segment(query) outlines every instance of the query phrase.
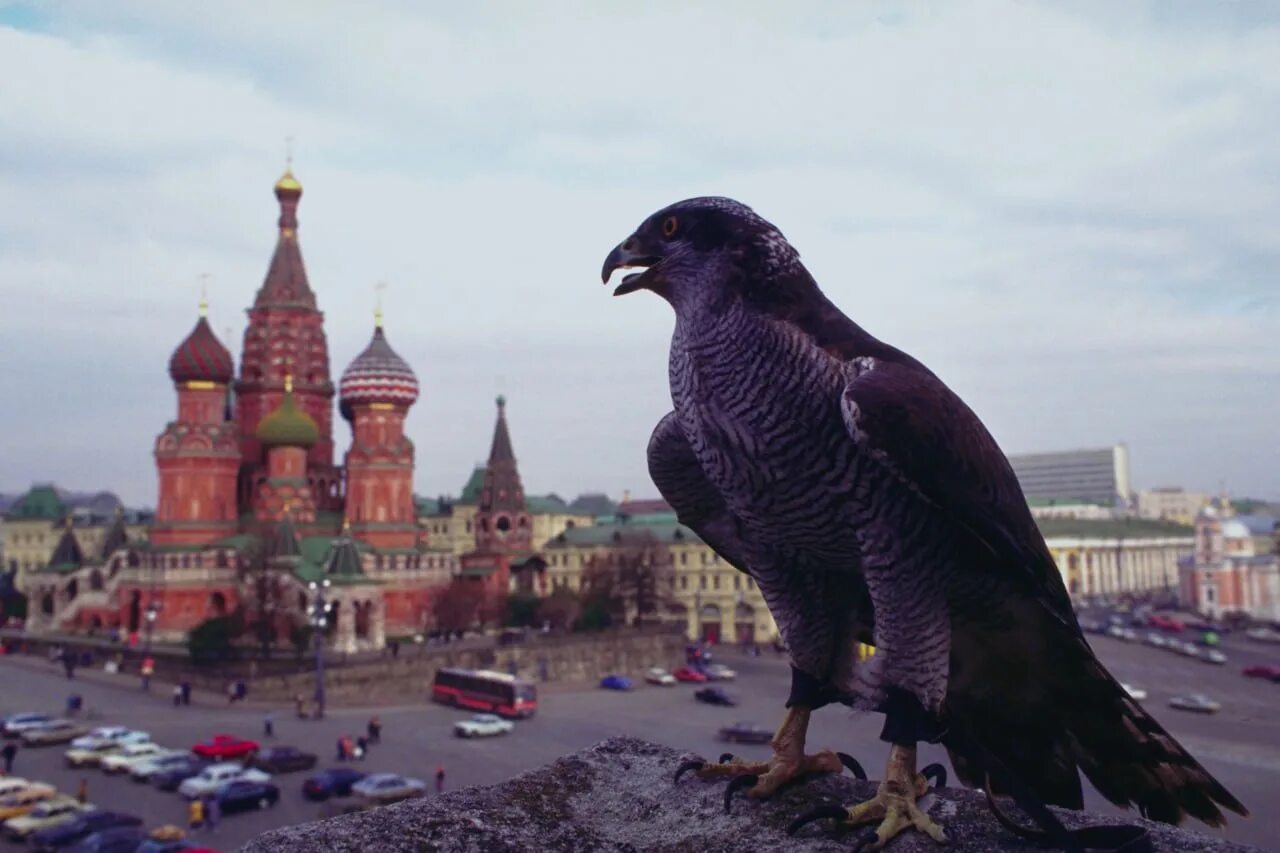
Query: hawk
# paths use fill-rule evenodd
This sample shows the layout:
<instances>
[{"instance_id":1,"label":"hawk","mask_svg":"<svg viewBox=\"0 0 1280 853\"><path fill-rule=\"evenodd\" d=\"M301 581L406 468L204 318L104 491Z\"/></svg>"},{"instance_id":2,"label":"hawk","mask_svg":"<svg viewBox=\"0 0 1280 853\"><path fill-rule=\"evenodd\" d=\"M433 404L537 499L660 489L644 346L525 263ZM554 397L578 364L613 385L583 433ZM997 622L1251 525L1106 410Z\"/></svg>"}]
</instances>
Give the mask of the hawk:
<instances>
[{"instance_id":1,"label":"hawk","mask_svg":"<svg viewBox=\"0 0 1280 853\"><path fill-rule=\"evenodd\" d=\"M792 687L768 762L729 761L700 768L702 778L746 777L752 796L766 796L802 774L840 771L840 758L828 751L806 755L805 738L811 711L835 701L886 715L881 739L891 744L886 774L875 799L841 810L845 823L879 822L874 847L912 825L942 842L946 835L915 803L928 785L915 768L919 741L943 743L962 782L1044 804L1082 808L1080 770L1107 799L1160 821L1177 822L1187 814L1215 827L1223 822L1222 807L1246 815L1244 807L1122 689L1095 656L1077 624L1066 589L1005 456L974 412L920 361L867 333L829 301L778 228L731 198L706 197L681 201L654 213L608 255L601 274L606 284L619 268L639 268L622 278L615 296L648 289L675 309L668 371L674 408L656 425L647 452L651 477L680 520L758 586L791 652ZM873 643L876 653L860 664L857 643Z\"/></svg>"}]
</instances>

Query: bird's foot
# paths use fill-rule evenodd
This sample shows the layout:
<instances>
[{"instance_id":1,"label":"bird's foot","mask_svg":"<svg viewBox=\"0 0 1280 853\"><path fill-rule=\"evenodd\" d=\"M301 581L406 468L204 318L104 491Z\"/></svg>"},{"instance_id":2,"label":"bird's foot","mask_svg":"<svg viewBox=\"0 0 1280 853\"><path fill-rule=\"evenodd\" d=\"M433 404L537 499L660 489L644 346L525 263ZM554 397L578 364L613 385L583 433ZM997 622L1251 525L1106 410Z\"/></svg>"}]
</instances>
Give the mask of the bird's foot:
<instances>
[{"instance_id":1,"label":"bird's foot","mask_svg":"<svg viewBox=\"0 0 1280 853\"><path fill-rule=\"evenodd\" d=\"M873 799L846 807L826 806L815 809L797 818L787 829L791 834L810 822L830 818L845 826L856 826L880 821L875 830L868 830L859 838L855 851L879 850L903 831L913 828L923 832L940 845L947 842L945 832L919 806L917 801L928 793L931 779L937 780L940 786L945 785L945 770L939 765L931 765L919 774L915 772L915 748L895 745L891 751L886 777Z\"/></svg>"},{"instance_id":2,"label":"bird's foot","mask_svg":"<svg viewBox=\"0 0 1280 853\"><path fill-rule=\"evenodd\" d=\"M808 776L826 773L840 773L846 766L860 779L866 779L866 775L859 763L847 754L824 750L814 754L786 755L777 753L766 761L747 761L727 753L721 755L719 763L709 763L699 760L684 761L677 770L675 777L677 782L684 773L692 770L698 778L705 780L730 779L724 794L724 810L729 813L734 794L745 788L750 797L768 797L789 783Z\"/></svg>"}]
</instances>

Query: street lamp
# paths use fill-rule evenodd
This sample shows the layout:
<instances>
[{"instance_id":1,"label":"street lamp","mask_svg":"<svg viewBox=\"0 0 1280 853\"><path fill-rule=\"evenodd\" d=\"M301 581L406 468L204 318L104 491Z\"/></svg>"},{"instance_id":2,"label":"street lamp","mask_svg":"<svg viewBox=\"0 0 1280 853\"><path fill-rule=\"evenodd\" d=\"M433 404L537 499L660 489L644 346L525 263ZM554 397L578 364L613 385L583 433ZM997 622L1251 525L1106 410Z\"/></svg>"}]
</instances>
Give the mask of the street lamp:
<instances>
[{"instance_id":1,"label":"street lamp","mask_svg":"<svg viewBox=\"0 0 1280 853\"><path fill-rule=\"evenodd\" d=\"M155 623L157 619L161 606L156 600L152 599L149 602L145 610L145 630L144 653L150 652Z\"/></svg>"},{"instance_id":2,"label":"street lamp","mask_svg":"<svg viewBox=\"0 0 1280 853\"><path fill-rule=\"evenodd\" d=\"M313 581L307 585L314 597L310 612L310 623L315 634L315 654L316 680L315 687L316 719L323 718L325 703L323 651L324 633L327 626L328 614L333 604L325 602L325 593L332 583L325 577L320 583Z\"/></svg>"}]
</instances>

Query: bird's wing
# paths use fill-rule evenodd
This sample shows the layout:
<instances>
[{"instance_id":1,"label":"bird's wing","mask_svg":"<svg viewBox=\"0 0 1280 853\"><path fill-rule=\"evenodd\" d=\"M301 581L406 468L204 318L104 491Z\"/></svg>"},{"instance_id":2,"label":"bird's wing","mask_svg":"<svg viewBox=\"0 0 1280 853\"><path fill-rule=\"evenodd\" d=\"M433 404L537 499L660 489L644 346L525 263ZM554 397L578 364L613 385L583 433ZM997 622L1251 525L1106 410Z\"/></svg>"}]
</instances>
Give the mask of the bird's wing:
<instances>
[{"instance_id":1,"label":"bird's wing","mask_svg":"<svg viewBox=\"0 0 1280 853\"><path fill-rule=\"evenodd\" d=\"M971 532L996 558L987 563L992 569L1022 575L1020 580L1061 619L1075 625L1067 590L1036 526L1010 463L979 419L941 380L916 362L875 358L854 358L850 363L851 377L843 393L843 414L850 433L944 515Z\"/></svg>"}]
</instances>

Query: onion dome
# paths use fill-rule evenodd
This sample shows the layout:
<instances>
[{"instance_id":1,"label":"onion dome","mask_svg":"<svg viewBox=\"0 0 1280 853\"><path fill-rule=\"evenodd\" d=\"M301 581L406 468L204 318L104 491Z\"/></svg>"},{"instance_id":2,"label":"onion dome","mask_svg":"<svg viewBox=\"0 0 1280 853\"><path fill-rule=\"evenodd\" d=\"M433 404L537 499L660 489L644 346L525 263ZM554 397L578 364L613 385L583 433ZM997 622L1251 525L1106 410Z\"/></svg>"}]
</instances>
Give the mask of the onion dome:
<instances>
[{"instance_id":1,"label":"onion dome","mask_svg":"<svg viewBox=\"0 0 1280 853\"><path fill-rule=\"evenodd\" d=\"M300 195L302 192L302 186L292 173L290 169L286 169L283 175L279 178L274 187L277 197L284 195Z\"/></svg>"},{"instance_id":2,"label":"onion dome","mask_svg":"<svg viewBox=\"0 0 1280 853\"><path fill-rule=\"evenodd\" d=\"M293 393L291 376L287 376L285 383L285 394L280 404L259 422L255 435L264 446L310 447L319 441L320 431L316 422L312 417L297 406Z\"/></svg>"},{"instance_id":3,"label":"onion dome","mask_svg":"<svg viewBox=\"0 0 1280 853\"><path fill-rule=\"evenodd\" d=\"M350 419L353 406L370 404L393 404L405 407L412 405L418 398L419 386L413 369L389 346L380 321L376 326L371 342L344 371L339 384L340 407L345 417Z\"/></svg>"},{"instance_id":4,"label":"onion dome","mask_svg":"<svg viewBox=\"0 0 1280 853\"><path fill-rule=\"evenodd\" d=\"M234 370L231 353L216 337L203 313L192 331L175 350L169 362L169 373L175 383L195 382L210 382L226 384L232 380Z\"/></svg>"}]
</instances>

